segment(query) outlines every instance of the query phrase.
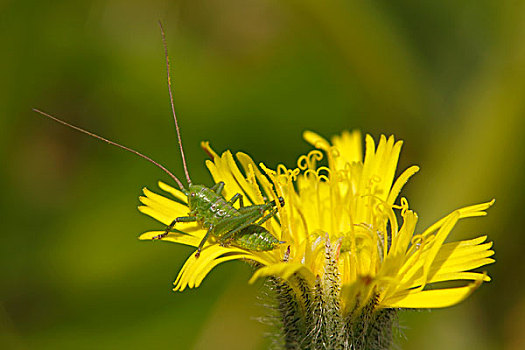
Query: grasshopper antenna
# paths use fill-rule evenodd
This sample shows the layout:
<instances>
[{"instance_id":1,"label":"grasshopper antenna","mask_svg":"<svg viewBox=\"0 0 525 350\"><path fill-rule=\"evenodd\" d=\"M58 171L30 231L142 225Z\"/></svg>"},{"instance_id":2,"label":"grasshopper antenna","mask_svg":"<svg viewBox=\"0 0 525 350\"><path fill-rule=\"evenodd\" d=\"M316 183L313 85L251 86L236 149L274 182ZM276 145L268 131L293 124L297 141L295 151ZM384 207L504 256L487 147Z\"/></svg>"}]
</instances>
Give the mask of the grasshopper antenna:
<instances>
[{"instance_id":1,"label":"grasshopper antenna","mask_svg":"<svg viewBox=\"0 0 525 350\"><path fill-rule=\"evenodd\" d=\"M176 130L184 169L185 174L189 187L192 184L187 167L185 156L183 149L179 126L175 111L174 101L173 99L171 82L170 71L170 63L169 59L165 33L161 22L159 19L159 25L161 32L165 56L167 76L168 88L171 106L173 118L175 123Z\"/></svg>"},{"instance_id":2,"label":"grasshopper antenna","mask_svg":"<svg viewBox=\"0 0 525 350\"><path fill-rule=\"evenodd\" d=\"M36 112L57 122L76 130L93 137L105 142L109 144L120 148L130 152L144 159L157 166L172 178L178 185L183 192L187 192L183 185L181 181L161 164L153 160L149 157L139 152L127 147L97 135L81 128L68 123L60 119L42 111L34 108L32 110Z\"/></svg>"}]
</instances>

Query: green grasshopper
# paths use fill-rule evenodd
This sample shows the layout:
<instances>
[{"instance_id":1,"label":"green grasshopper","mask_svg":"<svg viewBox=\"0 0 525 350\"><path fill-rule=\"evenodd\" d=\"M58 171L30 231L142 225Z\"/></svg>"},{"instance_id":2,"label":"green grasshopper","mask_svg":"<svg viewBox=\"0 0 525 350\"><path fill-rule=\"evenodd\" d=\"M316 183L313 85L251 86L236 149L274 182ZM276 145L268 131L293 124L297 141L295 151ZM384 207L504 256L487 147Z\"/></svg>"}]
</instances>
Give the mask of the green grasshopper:
<instances>
[{"instance_id":1,"label":"green grasshopper","mask_svg":"<svg viewBox=\"0 0 525 350\"><path fill-rule=\"evenodd\" d=\"M162 25L159 21L165 54L168 88L173 117L184 170L188 185L186 188L179 179L165 167L144 154L73 125L40 110L32 109L36 112L55 121L88 135L132 153L148 161L161 169L175 181L181 190L187 197L187 202L189 210L188 216L175 218L166 228L164 232L152 239L161 239L167 236L178 222L196 222L203 228L208 230L198 246L195 256L199 257L202 248L211 235L217 238L219 244L224 246L233 245L245 249L256 251L271 251L284 242L280 241L261 225L268 220L276 215L278 211L277 202L266 200L264 204L244 206L242 194L236 193L228 202L221 194L224 188L224 182L220 182L209 188L203 185L194 185L190 178L183 149L178 122L175 111L171 85L170 66L165 35ZM278 197L279 206L284 206L284 198ZM233 206L238 200L239 208Z\"/></svg>"}]
</instances>

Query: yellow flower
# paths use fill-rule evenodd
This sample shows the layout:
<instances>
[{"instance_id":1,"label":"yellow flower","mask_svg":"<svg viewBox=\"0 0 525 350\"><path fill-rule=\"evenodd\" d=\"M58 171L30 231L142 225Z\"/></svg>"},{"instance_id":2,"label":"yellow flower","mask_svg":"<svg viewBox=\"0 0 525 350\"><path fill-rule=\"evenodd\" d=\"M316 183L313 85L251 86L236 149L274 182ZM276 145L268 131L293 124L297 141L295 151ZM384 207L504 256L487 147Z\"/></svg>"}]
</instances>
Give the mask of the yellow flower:
<instances>
[{"instance_id":1,"label":"yellow flower","mask_svg":"<svg viewBox=\"0 0 525 350\"><path fill-rule=\"evenodd\" d=\"M235 159L228 150L219 156L204 142L203 146L213 158L207 166L215 182L224 181L224 196L228 199L238 192L243 194L247 205L264 203L264 198L276 199L282 195L285 205L279 208L278 217L263 224L277 239L287 242L272 251L257 252L234 247L222 247L211 238L205 245L199 258L191 255L182 268L175 282L175 290L198 287L207 274L221 262L239 259L245 259L257 262L259 267L250 281L267 276L280 277L296 289L298 277L312 289L327 283L323 278L330 269L343 316L372 302L375 309L390 308L433 308L450 306L463 300L484 281L491 281L487 274L471 271L493 262L492 242L486 242L486 236L464 241L444 243L459 219L484 215L494 201L456 210L420 233L416 233L417 214L410 210L406 198L397 199L402 188L409 178L420 169L416 166L408 167L396 180L395 175L402 142L381 136L378 146L368 134L365 139L366 151L363 160L361 135L358 131L346 132L332 138L331 143L312 132L306 132L303 137L317 149L299 157L296 167L290 169L280 164L275 171L260 163L260 170L249 156L243 153L237 153ZM175 218L188 215L185 194L159 181L160 188L175 197L170 199L145 189L139 210L167 225ZM176 228L184 233L172 233L162 240L197 246L206 232L197 223L180 223ZM465 281L462 286L442 286L445 281ZM139 239L150 239L162 232L143 233Z\"/></svg>"}]
</instances>

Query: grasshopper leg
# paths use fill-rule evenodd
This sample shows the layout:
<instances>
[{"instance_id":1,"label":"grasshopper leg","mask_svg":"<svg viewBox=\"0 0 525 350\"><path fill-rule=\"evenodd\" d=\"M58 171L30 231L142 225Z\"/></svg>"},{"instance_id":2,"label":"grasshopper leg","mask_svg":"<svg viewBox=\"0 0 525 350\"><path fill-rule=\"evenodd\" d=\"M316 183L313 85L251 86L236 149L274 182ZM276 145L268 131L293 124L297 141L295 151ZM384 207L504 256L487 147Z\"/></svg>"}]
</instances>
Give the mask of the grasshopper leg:
<instances>
[{"instance_id":1,"label":"grasshopper leg","mask_svg":"<svg viewBox=\"0 0 525 350\"><path fill-rule=\"evenodd\" d=\"M225 244L226 245L230 243L234 238L235 240L235 235L243 229L250 225L251 224L251 222L247 224L241 225L235 229L225 234L220 240L221 244ZM268 214L264 216L258 221L254 223L253 224L258 226L262 225L265 222L276 215L279 209L275 207L270 210Z\"/></svg>"},{"instance_id":2,"label":"grasshopper leg","mask_svg":"<svg viewBox=\"0 0 525 350\"><path fill-rule=\"evenodd\" d=\"M177 222L193 222L198 220L195 216L187 216L185 217L178 217L174 220L173 220L171 224L166 227L165 232L152 238L153 240L165 238L173 228Z\"/></svg>"},{"instance_id":3,"label":"grasshopper leg","mask_svg":"<svg viewBox=\"0 0 525 350\"><path fill-rule=\"evenodd\" d=\"M197 258L200 256L200 252L201 252L203 246L207 240L210 234L214 227L213 225L211 226L210 226L207 232L201 241L199 245L195 254L196 259Z\"/></svg>"},{"instance_id":4,"label":"grasshopper leg","mask_svg":"<svg viewBox=\"0 0 525 350\"><path fill-rule=\"evenodd\" d=\"M243 229L252 224L258 218L250 218L250 216L251 215L247 214L245 215L247 220L233 229L227 232L222 236L218 239L221 244L228 245L231 240L235 238L235 235Z\"/></svg>"},{"instance_id":5,"label":"grasshopper leg","mask_svg":"<svg viewBox=\"0 0 525 350\"><path fill-rule=\"evenodd\" d=\"M245 207L244 206L243 202L243 198L242 194L238 193L237 193L228 201L228 205L229 204L233 205L238 199L240 207L241 208Z\"/></svg>"},{"instance_id":6,"label":"grasshopper leg","mask_svg":"<svg viewBox=\"0 0 525 350\"><path fill-rule=\"evenodd\" d=\"M258 208L252 207L245 207L243 213L244 213L241 217L237 217L239 220L239 222L243 222L220 237L219 242L223 244L228 244L231 240L235 238L235 235L243 229L252 224L260 225L277 214L278 210L276 207L270 209L267 215L263 216L264 210L264 206L258 206ZM269 202L265 205L272 205L272 202ZM251 208L255 209L249 211L247 210Z\"/></svg>"},{"instance_id":7,"label":"grasshopper leg","mask_svg":"<svg viewBox=\"0 0 525 350\"><path fill-rule=\"evenodd\" d=\"M276 215L278 211L278 209L276 208L272 208L267 215L263 217L257 222L254 224L258 225L261 225L269 219Z\"/></svg>"},{"instance_id":8,"label":"grasshopper leg","mask_svg":"<svg viewBox=\"0 0 525 350\"><path fill-rule=\"evenodd\" d=\"M215 192L216 194L220 195L222 192L224 188L225 184L223 181L221 181L217 183L212 187L211 186L211 190Z\"/></svg>"}]
</instances>

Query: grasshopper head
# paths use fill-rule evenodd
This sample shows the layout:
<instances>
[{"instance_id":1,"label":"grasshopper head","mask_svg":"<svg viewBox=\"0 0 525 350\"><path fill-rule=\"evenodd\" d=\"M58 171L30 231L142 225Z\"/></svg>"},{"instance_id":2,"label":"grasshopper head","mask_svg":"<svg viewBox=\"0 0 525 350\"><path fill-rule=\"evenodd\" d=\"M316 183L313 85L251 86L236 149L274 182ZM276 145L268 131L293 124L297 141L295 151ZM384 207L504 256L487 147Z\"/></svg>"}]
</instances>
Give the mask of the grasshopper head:
<instances>
[{"instance_id":1,"label":"grasshopper head","mask_svg":"<svg viewBox=\"0 0 525 350\"><path fill-rule=\"evenodd\" d=\"M188 197L188 206L191 210L192 209L196 208L198 203L201 201L203 194L203 189L206 187L202 185L190 185L188 188L187 199Z\"/></svg>"}]
</instances>

